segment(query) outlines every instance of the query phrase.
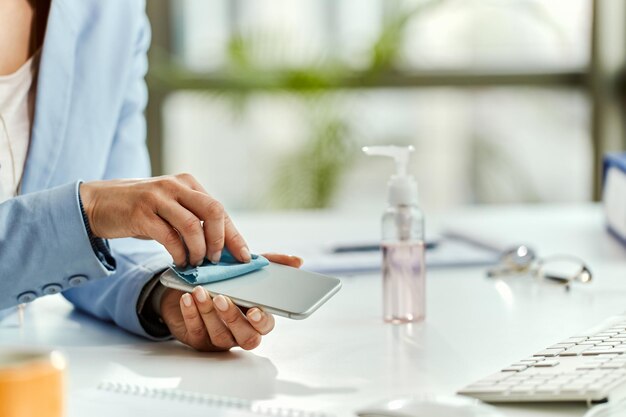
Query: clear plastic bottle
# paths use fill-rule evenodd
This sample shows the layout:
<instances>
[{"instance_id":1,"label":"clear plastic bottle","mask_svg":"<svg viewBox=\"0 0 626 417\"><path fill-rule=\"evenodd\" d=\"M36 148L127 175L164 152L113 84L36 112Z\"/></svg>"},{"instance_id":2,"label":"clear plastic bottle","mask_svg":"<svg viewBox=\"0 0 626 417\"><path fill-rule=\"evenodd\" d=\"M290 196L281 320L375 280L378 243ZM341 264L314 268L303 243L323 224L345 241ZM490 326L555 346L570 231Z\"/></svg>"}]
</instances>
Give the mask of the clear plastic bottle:
<instances>
[{"instance_id":1,"label":"clear plastic bottle","mask_svg":"<svg viewBox=\"0 0 626 417\"><path fill-rule=\"evenodd\" d=\"M397 171L388 181L388 196L389 206L382 217L382 240L381 245L383 261L383 316L385 321L394 323L415 322L425 319L425 283L426 269L425 262L424 217L417 204L417 184L413 176L408 175L408 160L414 147L384 146L362 148L366 154L393 157L396 163Z\"/></svg>"},{"instance_id":2,"label":"clear plastic bottle","mask_svg":"<svg viewBox=\"0 0 626 417\"><path fill-rule=\"evenodd\" d=\"M422 321L425 317L425 278L426 272L425 261L424 218L422 213L416 205L400 205L390 207L385 211L382 221L382 241L381 245L383 261L382 269L383 281L383 316L385 321L395 323Z\"/></svg>"}]
</instances>

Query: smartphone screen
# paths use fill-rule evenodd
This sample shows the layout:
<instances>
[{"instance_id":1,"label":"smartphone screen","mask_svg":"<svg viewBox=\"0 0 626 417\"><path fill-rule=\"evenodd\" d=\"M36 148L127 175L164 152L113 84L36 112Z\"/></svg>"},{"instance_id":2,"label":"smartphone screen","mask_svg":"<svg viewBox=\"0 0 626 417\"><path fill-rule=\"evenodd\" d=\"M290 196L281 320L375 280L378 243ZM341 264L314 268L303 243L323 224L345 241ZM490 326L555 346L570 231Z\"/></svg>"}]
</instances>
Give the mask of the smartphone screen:
<instances>
[{"instance_id":1,"label":"smartphone screen","mask_svg":"<svg viewBox=\"0 0 626 417\"><path fill-rule=\"evenodd\" d=\"M341 281L337 278L273 263L269 265L259 270L235 278L202 285L206 289L213 295L225 295L232 299L235 304L244 307L259 307L269 312L294 319L304 319L316 310L336 293L341 287ZM160 278L163 285L183 291L192 291L194 286L185 282L175 275L171 270Z\"/></svg>"}]
</instances>

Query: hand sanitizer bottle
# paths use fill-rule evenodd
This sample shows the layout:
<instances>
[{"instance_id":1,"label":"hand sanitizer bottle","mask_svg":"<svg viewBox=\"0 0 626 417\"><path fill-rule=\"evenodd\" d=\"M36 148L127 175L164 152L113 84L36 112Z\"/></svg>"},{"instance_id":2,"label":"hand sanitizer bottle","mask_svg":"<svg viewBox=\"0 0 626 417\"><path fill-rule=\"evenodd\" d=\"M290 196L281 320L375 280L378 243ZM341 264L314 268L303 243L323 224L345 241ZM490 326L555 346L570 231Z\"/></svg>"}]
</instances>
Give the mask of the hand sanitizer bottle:
<instances>
[{"instance_id":1,"label":"hand sanitizer bottle","mask_svg":"<svg viewBox=\"0 0 626 417\"><path fill-rule=\"evenodd\" d=\"M388 196L389 206L382 216L382 241L381 245L383 261L383 299L384 321L394 323L400 323L422 321L425 316L425 262L424 217L417 204L417 184L413 176L408 175L407 170L410 153L415 149L411 146L406 147L392 146L363 147L365 154L390 157L395 159L397 171L388 181Z\"/></svg>"}]
</instances>

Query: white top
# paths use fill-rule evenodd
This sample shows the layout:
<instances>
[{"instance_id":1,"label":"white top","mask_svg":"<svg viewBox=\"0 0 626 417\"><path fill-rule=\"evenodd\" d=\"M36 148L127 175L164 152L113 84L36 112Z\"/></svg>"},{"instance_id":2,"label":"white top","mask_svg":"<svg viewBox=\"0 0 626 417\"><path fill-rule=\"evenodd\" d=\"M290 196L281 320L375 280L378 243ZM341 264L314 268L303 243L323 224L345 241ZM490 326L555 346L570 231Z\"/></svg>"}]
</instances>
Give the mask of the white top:
<instances>
[{"instance_id":1,"label":"white top","mask_svg":"<svg viewBox=\"0 0 626 417\"><path fill-rule=\"evenodd\" d=\"M0 77L0 203L17 195L29 146L34 109L34 93L33 84L36 68L35 63L37 56L31 58L14 73Z\"/></svg>"}]
</instances>

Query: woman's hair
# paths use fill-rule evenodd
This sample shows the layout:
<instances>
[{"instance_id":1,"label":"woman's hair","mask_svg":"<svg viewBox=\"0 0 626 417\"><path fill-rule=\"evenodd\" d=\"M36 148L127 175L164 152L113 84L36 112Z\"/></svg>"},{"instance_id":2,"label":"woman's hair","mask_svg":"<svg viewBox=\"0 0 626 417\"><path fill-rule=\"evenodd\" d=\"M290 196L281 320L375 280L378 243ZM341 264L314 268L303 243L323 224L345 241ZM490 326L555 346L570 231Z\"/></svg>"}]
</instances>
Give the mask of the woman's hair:
<instances>
[{"instance_id":1,"label":"woman's hair","mask_svg":"<svg viewBox=\"0 0 626 417\"><path fill-rule=\"evenodd\" d=\"M34 54L43 44L51 2L51 0L29 0L30 4L34 11L34 15L32 25L32 31L30 39L30 55Z\"/></svg>"}]
</instances>

